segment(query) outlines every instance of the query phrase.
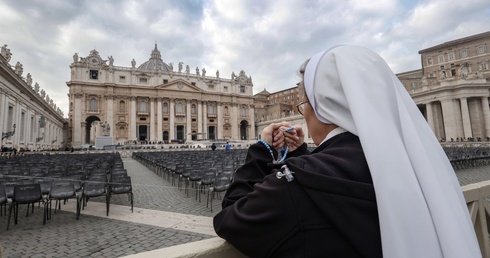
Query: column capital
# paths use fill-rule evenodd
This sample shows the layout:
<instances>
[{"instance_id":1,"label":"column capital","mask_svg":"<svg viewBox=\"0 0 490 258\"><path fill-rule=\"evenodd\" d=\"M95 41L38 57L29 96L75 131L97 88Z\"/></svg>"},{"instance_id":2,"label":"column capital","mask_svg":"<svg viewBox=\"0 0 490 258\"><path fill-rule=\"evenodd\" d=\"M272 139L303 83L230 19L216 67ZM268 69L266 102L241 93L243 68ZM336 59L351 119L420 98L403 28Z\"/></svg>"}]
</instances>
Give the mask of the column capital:
<instances>
[{"instance_id":1,"label":"column capital","mask_svg":"<svg viewBox=\"0 0 490 258\"><path fill-rule=\"evenodd\" d=\"M73 94L75 98L81 98L85 95L82 93L75 93Z\"/></svg>"},{"instance_id":2,"label":"column capital","mask_svg":"<svg viewBox=\"0 0 490 258\"><path fill-rule=\"evenodd\" d=\"M136 101L138 99L137 96L131 96L129 97L131 101Z\"/></svg>"}]
</instances>

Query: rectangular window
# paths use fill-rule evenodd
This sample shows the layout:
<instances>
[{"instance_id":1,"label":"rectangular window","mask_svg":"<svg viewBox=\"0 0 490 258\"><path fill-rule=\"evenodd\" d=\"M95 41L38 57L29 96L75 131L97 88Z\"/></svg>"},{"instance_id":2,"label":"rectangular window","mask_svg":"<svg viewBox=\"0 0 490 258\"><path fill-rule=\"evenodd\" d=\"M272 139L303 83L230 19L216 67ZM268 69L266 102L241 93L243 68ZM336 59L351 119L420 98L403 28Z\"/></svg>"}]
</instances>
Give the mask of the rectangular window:
<instances>
[{"instance_id":1,"label":"rectangular window","mask_svg":"<svg viewBox=\"0 0 490 258\"><path fill-rule=\"evenodd\" d=\"M240 93L245 93L245 87L246 86L242 85L240 87Z\"/></svg>"},{"instance_id":2,"label":"rectangular window","mask_svg":"<svg viewBox=\"0 0 490 258\"><path fill-rule=\"evenodd\" d=\"M90 70L89 75L90 75L90 79L92 79L97 80L98 78L98 71L96 70Z\"/></svg>"},{"instance_id":3,"label":"rectangular window","mask_svg":"<svg viewBox=\"0 0 490 258\"><path fill-rule=\"evenodd\" d=\"M228 92L228 86L224 86L223 90L224 92Z\"/></svg>"},{"instance_id":4,"label":"rectangular window","mask_svg":"<svg viewBox=\"0 0 490 258\"><path fill-rule=\"evenodd\" d=\"M126 82L126 77L124 76L119 76L119 82Z\"/></svg>"},{"instance_id":5,"label":"rectangular window","mask_svg":"<svg viewBox=\"0 0 490 258\"><path fill-rule=\"evenodd\" d=\"M464 49L460 51L460 54L461 58L467 57L469 56L469 52L468 49Z\"/></svg>"},{"instance_id":6,"label":"rectangular window","mask_svg":"<svg viewBox=\"0 0 490 258\"><path fill-rule=\"evenodd\" d=\"M196 83L194 82L192 82L191 85L196 86Z\"/></svg>"},{"instance_id":7,"label":"rectangular window","mask_svg":"<svg viewBox=\"0 0 490 258\"><path fill-rule=\"evenodd\" d=\"M148 79L146 78L139 78L139 82L141 83L145 83L145 85L148 81Z\"/></svg>"},{"instance_id":8,"label":"rectangular window","mask_svg":"<svg viewBox=\"0 0 490 258\"><path fill-rule=\"evenodd\" d=\"M214 85L208 85L208 89L210 90L214 90Z\"/></svg>"},{"instance_id":9,"label":"rectangular window","mask_svg":"<svg viewBox=\"0 0 490 258\"><path fill-rule=\"evenodd\" d=\"M146 121L146 117L140 117L140 121Z\"/></svg>"},{"instance_id":10,"label":"rectangular window","mask_svg":"<svg viewBox=\"0 0 490 258\"><path fill-rule=\"evenodd\" d=\"M194 118L192 118L192 122L196 122L197 120Z\"/></svg>"},{"instance_id":11,"label":"rectangular window","mask_svg":"<svg viewBox=\"0 0 490 258\"><path fill-rule=\"evenodd\" d=\"M486 48L483 44L482 46L478 46L477 49L477 53L480 54L484 54L486 51L485 52Z\"/></svg>"},{"instance_id":12,"label":"rectangular window","mask_svg":"<svg viewBox=\"0 0 490 258\"><path fill-rule=\"evenodd\" d=\"M450 53L448 53L448 61L453 61L455 58L454 53L452 52Z\"/></svg>"},{"instance_id":13,"label":"rectangular window","mask_svg":"<svg viewBox=\"0 0 490 258\"><path fill-rule=\"evenodd\" d=\"M432 57L428 57L430 58L427 58L427 65L432 65L433 64Z\"/></svg>"},{"instance_id":14,"label":"rectangular window","mask_svg":"<svg viewBox=\"0 0 490 258\"><path fill-rule=\"evenodd\" d=\"M455 69L451 69L451 76L456 76L456 70Z\"/></svg>"},{"instance_id":15,"label":"rectangular window","mask_svg":"<svg viewBox=\"0 0 490 258\"><path fill-rule=\"evenodd\" d=\"M167 84L168 82L168 80L164 79L163 82L163 84Z\"/></svg>"},{"instance_id":16,"label":"rectangular window","mask_svg":"<svg viewBox=\"0 0 490 258\"><path fill-rule=\"evenodd\" d=\"M443 63L445 61L444 56L445 55L439 55L438 57L438 61L439 63Z\"/></svg>"}]
</instances>

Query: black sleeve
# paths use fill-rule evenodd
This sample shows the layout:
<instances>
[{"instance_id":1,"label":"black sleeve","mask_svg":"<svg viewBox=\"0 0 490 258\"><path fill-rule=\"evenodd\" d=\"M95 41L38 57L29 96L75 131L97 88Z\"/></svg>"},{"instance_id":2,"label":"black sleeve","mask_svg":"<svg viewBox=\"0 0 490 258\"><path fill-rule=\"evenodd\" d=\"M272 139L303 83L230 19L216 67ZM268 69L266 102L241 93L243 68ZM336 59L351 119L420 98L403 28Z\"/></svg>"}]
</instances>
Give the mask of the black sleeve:
<instances>
[{"instance_id":1,"label":"black sleeve","mask_svg":"<svg viewBox=\"0 0 490 258\"><path fill-rule=\"evenodd\" d=\"M223 209L233 204L233 203L247 194L253 191L254 183L261 182L266 175L270 174L271 170L271 166L273 159L267 148L262 143L256 143L250 147L247 153L245 164L238 168L233 177L233 182L223 198L222 207ZM273 150L274 157L277 157L277 152Z\"/></svg>"},{"instance_id":2,"label":"black sleeve","mask_svg":"<svg viewBox=\"0 0 490 258\"><path fill-rule=\"evenodd\" d=\"M277 248L284 236L291 234L297 229L296 219L291 212L294 208L289 191L288 181L277 179L270 171L268 164L273 160L269 152L262 144L255 144L250 147L245 164L237 170L232 184L226 194L222 204L223 210L214 217L213 223L216 233L248 256L257 257L264 257Z\"/></svg>"}]
</instances>

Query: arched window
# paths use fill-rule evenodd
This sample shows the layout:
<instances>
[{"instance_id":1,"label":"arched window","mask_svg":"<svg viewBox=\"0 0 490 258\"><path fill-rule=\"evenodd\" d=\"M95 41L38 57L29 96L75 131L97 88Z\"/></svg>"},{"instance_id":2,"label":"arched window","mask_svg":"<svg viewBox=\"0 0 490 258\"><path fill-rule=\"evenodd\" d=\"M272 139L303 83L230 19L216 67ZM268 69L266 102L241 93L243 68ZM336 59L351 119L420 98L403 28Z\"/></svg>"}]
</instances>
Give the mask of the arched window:
<instances>
[{"instance_id":1,"label":"arched window","mask_svg":"<svg viewBox=\"0 0 490 258\"><path fill-rule=\"evenodd\" d=\"M246 116L247 115L247 111L245 106L242 106L241 109L241 116Z\"/></svg>"},{"instance_id":2,"label":"arched window","mask_svg":"<svg viewBox=\"0 0 490 258\"><path fill-rule=\"evenodd\" d=\"M192 115L195 115L196 113L196 106L197 105L193 104L192 103L191 110Z\"/></svg>"},{"instance_id":3,"label":"arched window","mask_svg":"<svg viewBox=\"0 0 490 258\"><path fill-rule=\"evenodd\" d=\"M89 110L93 111L97 110L97 108L98 104L96 99L95 98L91 98L89 101Z\"/></svg>"},{"instance_id":4,"label":"arched window","mask_svg":"<svg viewBox=\"0 0 490 258\"><path fill-rule=\"evenodd\" d=\"M168 108L168 103L163 103L163 112L164 114L168 114L169 110L168 112L169 109Z\"/></svg>"},{"instance_id":5,"label":"arched window","mask_svg":"<svg viewBox=\"0 0 490 258\"><path fill-rule=\"evenodd\" d=\"M214 104L213 103L209 103L211 104L208 104L208 114L212 114L211 115L215 114Z\"/></svg>"},{"instance_id":6,"label":"arched window","mask_svg":"<svg viewBox=\"0 0 490 258\"><path fill-rule=\"evenodd\" d=\"M140 104L139 111L142 112L147 112L147 105L146 101L142 101Z\"/></svg>"},{"instance_id":7,"label":"arched window","mask_svg":"<svg viewBox=\"0 0 490 258\"><path fill-rule=\"evenodd\" d=\"M119 111L121 112L125 112L126 108L126 106L125 101L120 101L119 104Z\"/></svg>"},{"instance_id":8,"label":"arched window","mask_svg":"<svg viewBox=\"0 0 490 258\"><path fill-rule=\"evenodd\" d=\"M224 109L224 115L227 116L229 115L229 110L227 106L225 106Z\"/></svg>"},{"instance_id":9,"label":"arched window","mask_svg":"<svg viewBox=\"0 0 490 258\"><path fill-rule=\"evenodd\" d=\"M183 106L184 105L180 102L179 101L176 105L176 113L180 114L184 113Z\"/></svg>"}]
</instances>

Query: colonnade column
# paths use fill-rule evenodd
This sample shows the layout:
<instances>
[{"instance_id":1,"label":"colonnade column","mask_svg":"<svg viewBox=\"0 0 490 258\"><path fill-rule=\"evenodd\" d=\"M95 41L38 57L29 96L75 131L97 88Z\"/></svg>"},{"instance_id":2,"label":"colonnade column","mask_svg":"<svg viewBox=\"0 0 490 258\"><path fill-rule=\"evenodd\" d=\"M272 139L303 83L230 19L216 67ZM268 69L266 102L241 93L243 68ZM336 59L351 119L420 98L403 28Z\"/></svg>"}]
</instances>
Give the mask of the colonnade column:
<instances>
[{"instance_id":1,"label":"colonnade column","mask_svg":"<svg viewBox=\"0 0 490 258\"><path fill-rule=\"evenodd\" d=\"M74 96L75 98L73 111L74 109L74 114L72 128L72 147L79 147L82 143L82 123L81 119L82 99L83 94L81 93L75 93ZM35 119L34 123L35 123L37 129L37 133L34 138L35 143L37 144L36 138L40 137L39 135L40 129L38 126L38 115L35 115Z\"/></svg>"},{"instance_id":2,"label":"colonnade column","mask_svg":"<svg viewBox=\"0 0 490 258\"><path fill-rule=\"evenodd\" d=\"M191 104L190 100L187 100L186 103L186 134L184 138L188 140L191 135L192 131L191 124Z\"/></svg>"},{"instance_id":3,"label":"colonnade column","mask_svg":"<svg viewBox=\"0 0 490 258\"><path fill-rule=\"evenodd\" d=\"M455 116L454 105L453 100L443 100L445 101L441 101L441 105L444 119L444 126L445 130L446 140L450 141L452 139L450 138L456 139L457 137L456 119Z\"/></svg>"},{"instance_id":4,"label":"colonnade column","mask_svg":"<svg viewBox=\"0 0 490 258\"><path fill-rule=\"evenodd\" d=\"M170 117L170 124L169 141L170 141L173 139L175 139L175 121L174 123L175 117L174 107L175 105L175 101L174 99L170 99L170 114L169 119Z\"/></svg>"},{"instance_id":5,"label":"colonnade column","mask_svg":"<svg viewBox=\"0 0 490 258\"><path fill-rule=\"evenodd\" d=\"M150 134L148 138L149 141L154 141L156 140L155 133L155 111L154 113L155 107L155 103L156 99L154 98L150 98L150 108L149 112Z\"/></svg>"},{"instance_id":6,"label":"colonnade column","mask_svg":"<svg viewBox=\"0 0 490 258\"><path fill-rule=\"evenodd\" d=\"M469 138L472 137L471 121L470 120L469 111L468 107L467 98L461 98L460 100L462 116L463 127L464 135L465 138Z\"/></svg>"},{"instance_id":7,"label":"colonnade column","mask_svg":"<svg viewBox=\"0 0 490 258\"><path fill-rule=\"evenodd\" d=\"M157 98L157 119L157 140L159 141L163 141L163 135L162 118L162 98Z\"/></svg>"},{"instance_id":8,"label":"colonnade column","mask_svg":"<svg viewBox=\"0 0 490 258\"><path fill-rule=\"evenodd\" d=\"M5 92L1 89L0 90L0 121L2 121L2 126L0 126L0 133L4 132L4 128L6 123L5 124L6 119L5 114L6 110L5 106L6 98Z\"/></svg>"},{"instance_id":9,"label":"colonnade column","mask_svg":"<svg viewBox=\"0 0 490 258\"><path fill-rule=\"evenodd\" d=\"M199 100L198 103L198 108L197 112L198 116L198 136L202 137L201 138L201 139L205 139L205 138L202 133L203 132L202 128L203 118L202 103L203 102Z\"/></svg>"},{"instance_id":10,"label":"colonnade column","mask_svg":"<svg viewBox=\"0 0 490 258\"><path fill-rule=\"evenodd\" d=\"M255 118L254 105L252 104L249 109L250 128L250 132L249 139L253 139L252 140L256 139L255 130Z\"/></svg>"},{"instance_id":11,"label":"colonnade column","mask_svg":"<svg viewBox=\"0 0 490 258\"><path fill-rule=\"evenodd\" d=\"M241 115L238 112L238 104L236 103L232 103L232 117L231 115L232 121L232 128L231 126L232 134L232 139L239 140L240 140L239 133L238 134L240 126L240 125L238 121L238 117Z\"/></svg>"},{"instance_id":12,"label":"colonnade column","mask_svg":"<svg viewBox=\"0 0 490 258\"><path fill-rule=\"evenodd\" d=\"M115 136L114 132L115 128L115 124L113 115L114 113L113 106L114 108L114 95L110 95L110 94L105 96L106 100L106 120L109 125L110 131L109 129L110 136L114 137Z\"/></svg>"},{"instance_id":13,"label":"colonnade column","mask_svg":"<svg viewBox=\"0 0 490 258\"><path fill-rule=\"evenodd\" d=\"M430 102L426 104L427 120L428 124L434 133L436 134L434 122L434 118L433 114L432 103L430 103Z\"/></svg>"},{"instance_id":14,"label":"colonnade column","mask_svg":"<svg viewBox=\"0 0 490 258\"><path fill-rule=\"evenodd\" d=\"M217 102L217 119L218 123L217 124L217 135L218 139L223 139L223 121L222 108L222 104L221 102Z\"/></svg>"},{"instance_id":15,"label":"colonnade column","mask_svg":"<svg viewBox=\"0 0 490 258\"><path fill-rule=\"evenodd\" d=\"M487 96L483 97L482 98L482 106L483 116L485 128L485 135L486 137L490 137L490 110L488 98Z\"/></svg>"},{"instance_id":16,"label":"colonnade column","mask_svg":"<svg viewBox=\"0 0 490 258\"><path fill-rule=\"evenodd\" d=\"M207 101L203 101L203 132L205 137L203 138L208 139L209 139L207 124L208 119L207 116Z\"/></svg>"},{"instance_id":17,"label":"colonnade column","mask_svg":"<svg viewBox=\"0 0 490 258\"><path fill-rule=\"evenodd\" d=\"M128 140L136 140L136 97L132 96L131 98L130 96L130 101L131 105L129 113L129 118L130 122L128 130Z\"/></svg>"}]
</instances>

